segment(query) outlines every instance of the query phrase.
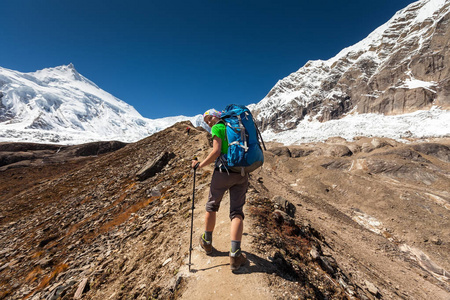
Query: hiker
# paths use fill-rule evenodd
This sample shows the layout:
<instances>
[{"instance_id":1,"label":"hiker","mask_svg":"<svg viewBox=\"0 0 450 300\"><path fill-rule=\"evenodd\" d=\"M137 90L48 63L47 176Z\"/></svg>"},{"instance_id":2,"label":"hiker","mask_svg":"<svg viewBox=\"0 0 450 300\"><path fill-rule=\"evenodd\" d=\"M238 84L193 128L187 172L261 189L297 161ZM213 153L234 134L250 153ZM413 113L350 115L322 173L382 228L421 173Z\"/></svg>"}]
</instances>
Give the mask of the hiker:
<instances>
[{"instance_id":1,"label":"hiker","mask_svg":"<svg viewBox=\"0 0 450 300\"><path fill-rule=\"evenodd\" d=\"M216 213L218 210L223 196L226 190L229 190L230 200L230 207L231 231L230 235L231 239L230 262L232 272L237 270L247 263L247 258L241 251L241 241L243 233L243 222L244 218L243 207L245 203L247 188L248 190L248 173L243 176L239 173L235 173L227 170L221 170L218 166L217 160L221 154L227 153L228 145L225 123L220 119L221 113L214 109L210 109L203 114L204 120L211 128L211 132L213 139L213 149L203 161L192 160L192 167L195 169L205 167L214 162L216 162L210 185L210 190L208 200L206 205L205 224L205 231L200 237L200 245L207 254L211 254L213 250L212 245L212 236L216 220Z\"/></svg>"}]
</instances>

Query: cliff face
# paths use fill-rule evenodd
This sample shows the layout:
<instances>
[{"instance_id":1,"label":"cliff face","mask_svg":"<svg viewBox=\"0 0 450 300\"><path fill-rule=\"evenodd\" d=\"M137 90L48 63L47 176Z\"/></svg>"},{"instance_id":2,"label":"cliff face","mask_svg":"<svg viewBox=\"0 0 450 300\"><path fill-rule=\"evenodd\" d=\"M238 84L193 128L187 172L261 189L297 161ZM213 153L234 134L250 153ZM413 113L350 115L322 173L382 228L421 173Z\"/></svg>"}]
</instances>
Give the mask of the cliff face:
<instances>
[{"instance_id":1,"label":"cliff face","mask_svg":"<svg viewBox=\"0 0 450 300\"><path fill-rule=\"evenodd\" d=\"M271 128L274 132L295 128L298 123L307 116L322 121L340 118L343 114L353 111L360 113L402 114L421 109L429 109L433 104L447 109L450 105L450 41L450 3L442 0L428 0L416 2L399 11L386 23L378 28L362 41L341 51L338 55L326 61L311 61L296 72L279 81L263 100L252 107L263 130Z\"/></svg>"}]
</instances>

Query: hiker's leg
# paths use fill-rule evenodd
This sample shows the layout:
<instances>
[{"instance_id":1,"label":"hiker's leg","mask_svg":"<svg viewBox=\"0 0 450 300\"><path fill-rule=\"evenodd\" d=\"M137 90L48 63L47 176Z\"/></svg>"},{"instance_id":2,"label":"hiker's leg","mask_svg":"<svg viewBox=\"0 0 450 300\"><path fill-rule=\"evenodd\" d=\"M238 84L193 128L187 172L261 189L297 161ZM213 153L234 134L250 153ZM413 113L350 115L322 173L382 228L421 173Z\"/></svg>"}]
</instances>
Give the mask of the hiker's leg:
<instances>
[{"instance_id":1,"label":"hiker's leg","mask_svg":"<svg viewBox=\"0 0 450 300\"><path fill-rule=\"evenodd\" d=\"M205 231L208 232L213 232L214 228L215 228L216 218L216 212L209 212L207 211L205 215Z\"/></svg>"},{"instance_id":2,"label":"hiker's leg","mask_svg":"<svg viewBox=\"0 0 450 300\"><path fill-rule=\"evenodd\" d=\"M212 242L212 234L215 226L216 212L208 212L208 210L205 214L205 231L200 237L200 246L205 250L206 254L210 255L213 251Z\"/></svg>"},{"instance_id":3,"label":"hiker's leg","mask_svg":"<svg viewBox=\"0 0 450 300\"><path fill-rule=\"evenodd\" d=\"M242 240L243 230L243 220L242 216L238 215L234 217L231 222L231 229L230 236L232 241L240 241Z\"/></svg>"},{"instance_id":4,"label":"hiker's leg","mask_svg":"<svg viewBox=\"0 0 450 300\"><path fill-rule=\"evenodd\" d=\"M226 177L226 173L224 174L218 171L214 171L211 181L209 194L207 203L206 204L206 212L217 212L219 209L221 201L225 192L229 187L228 181Z\"/></svg>"},{"instance_id":5,"label":"hiker's leg","mask_svg":"<svg viewBox=\"0 0 450 300\"><path fill-rule=\"evenodd\" d=\"M231 224L231 238L230 261L230 269L234 272L240 269L240 268L248 263L246 256L242 253L241 246L241 242L243 231L243 218L241 215L237 215L232 219Z\"/></svg>"},{"instance_id":6,"label":"hiker's leg","mask_svg":"<svg viewBox=\"0 0 450 300\"><path fill-rule=\"evenodd\" d=\"M246 198L246 194L248 187L248 176L243 177L239 174L233 174L235 180L235 184L230 189L230 208L231 230L230 235L232 243L232 253L240 249L240 243L242 239L243 231L243 222L244 218L243 207L245 203Z\"/></svg>"},{"instance_id":7,"label":"hiker's leg","mask_svg":"<svg viewBox=\"0 0 450 300\"><path fill-rule=\"evenodd\" d=\"M222 174L218 171L214 171L213 176L211 182L209 195L208 200L206 204L205 225L205 232L203 236L204 240L211 242L212 240L212 233L215 227L216 219L216 213L220 206L221 201L225 192L228 188L228 184L227 186L225 177L225 181Z\"/></svg>"},{"instance_id":8,"label":"hiker's leg","mask_svg":"<svg viewBox=\"0 0 450 300\"><path fill-rule=\"evenodd\" d=\"M246 256L242 253L241 248L241 243L243 232L243 222L244 218L243 207L245 203L246 198L246 194L248 187L248 176L242 176L239 174L232 174L235 181L233 186L230 189L230 208L231 230L230 236L231 238L230 261L230 267L233 272L239 270L241 266L242 266L248 263Z\"/></svg>"},{"instance_id":9,"label":"hiker's leg","mask_svg":"<svg viewBox=\"0 0 450 300\"><path fill-rule=\"evenodd\" d=\"M229 216L232 221L238 216L241 217L241 220L244 220L243 206L244 206L246 199L246 195L248 188L248 177L247 175L243 177L239 174L233 172L234 181L235 179L235 184L229 188L230 196L230 214ZM239 221L234 221L237 222Z\"/></svg>"}]
</instances>

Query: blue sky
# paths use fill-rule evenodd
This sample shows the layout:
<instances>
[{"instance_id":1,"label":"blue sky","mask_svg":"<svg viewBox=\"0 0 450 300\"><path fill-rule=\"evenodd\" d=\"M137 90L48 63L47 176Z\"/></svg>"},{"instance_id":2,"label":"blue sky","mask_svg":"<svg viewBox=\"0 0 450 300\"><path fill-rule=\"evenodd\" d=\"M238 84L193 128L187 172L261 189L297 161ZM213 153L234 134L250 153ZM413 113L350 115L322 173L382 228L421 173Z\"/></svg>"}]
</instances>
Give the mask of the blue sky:
<instances>
[{"instance_id":1,"label":"blue sky","mask_svg":"<svg viewBox=\"0 0 450 300\"><path fill-rule=\"evenodd\" d=\"M32 72L40 69L73 63L79 72L105 90L135 107L146 118L156 118L180 115L193 116L212 107L220 110L230 103L247 104L259 102L279 80L302 67L308 60L329 59L344 48L355 44L392 17L394 13L416 1L408 0L307 0L203 0L118 1L80 0L2 0L0 23L0 66L23 72Z\"/></svg>"}]
</instances>

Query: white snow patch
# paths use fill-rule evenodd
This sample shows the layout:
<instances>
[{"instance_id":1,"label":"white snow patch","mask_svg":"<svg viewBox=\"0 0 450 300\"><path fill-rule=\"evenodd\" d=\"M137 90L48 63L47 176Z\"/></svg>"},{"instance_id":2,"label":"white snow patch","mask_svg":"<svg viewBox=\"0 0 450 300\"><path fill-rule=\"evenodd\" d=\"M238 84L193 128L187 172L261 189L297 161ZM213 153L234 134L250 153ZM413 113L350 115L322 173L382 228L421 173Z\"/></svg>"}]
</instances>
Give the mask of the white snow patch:
<instances>
[{"instance_id":1,"label":"white snow patch","mask_svg":"<svg viewBox=\"0 0 450 300\"><path fill-rule=\"evenodd\" d=\"M429 0L420 10L415 19L416 22L422 22L428 18L429 18L437 11L449 1L445 0Z\"/></svg>"},{"instance_id":2,"label":"white snow patch","mask_svg":"<svg viewBox=\"0 0 450 300\"><path fill-rule=\"evenodd\" d=\"M377 234L381 235L383 231L384 231L382 227L382 223L375 218L364 213L360 212L355 212L355 216L351 218L365 228Z\"/></svg>"},{"instance_id":3,"label":"white snow patch","mask_svg":"<svg viewBox=\"0 0 450 300\"><path fill-rule=\"evenodd\" d=\"M401 88L413 89L418 88L424 88L433 92L434 94L437 91L430 89L437 86L437 84L436 82L432 82L424 81L416 79L409 79L411 80L406 80L402 85L397 88Z\"/></svg>"}]
</instances>

